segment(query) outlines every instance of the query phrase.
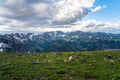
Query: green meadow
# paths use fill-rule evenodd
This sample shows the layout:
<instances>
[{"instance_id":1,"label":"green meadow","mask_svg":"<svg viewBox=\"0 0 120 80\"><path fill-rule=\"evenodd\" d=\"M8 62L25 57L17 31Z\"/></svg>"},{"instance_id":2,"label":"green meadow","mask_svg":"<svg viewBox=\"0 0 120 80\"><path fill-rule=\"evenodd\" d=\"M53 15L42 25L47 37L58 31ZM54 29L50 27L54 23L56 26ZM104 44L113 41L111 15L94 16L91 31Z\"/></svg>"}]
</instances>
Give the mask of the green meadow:
<instances>
[{"instance_id":1,"label":"green meadow","mask_svg":"<svg viewBox=\"0 0 120 80\"><path fill-rule=\"evenodd\" d=\"M120 80L120 51L95 51L91 52L67 52L57 53L53 52L43 53L31 53L27 54L23 53L8 53L6 52L0 53L0 80Z\"/></svg>"}]
</instances>

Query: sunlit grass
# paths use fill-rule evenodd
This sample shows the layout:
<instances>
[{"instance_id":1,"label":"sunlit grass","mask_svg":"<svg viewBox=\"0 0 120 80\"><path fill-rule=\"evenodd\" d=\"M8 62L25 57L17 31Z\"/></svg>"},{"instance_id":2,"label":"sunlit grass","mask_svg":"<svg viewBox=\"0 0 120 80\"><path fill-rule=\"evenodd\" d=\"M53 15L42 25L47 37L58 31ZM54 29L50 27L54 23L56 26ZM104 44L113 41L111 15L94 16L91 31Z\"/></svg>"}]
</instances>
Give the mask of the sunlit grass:
<instances>
[{"instance_id":1,"label":"sunlit grass","mask_svg":"<svg viewBox=\"0 0 120 80\"><path fill-rule=\"evenodd\" d=\"M92 52L64 52L59 54L53 53L33 53L29 54L19 53L0 53L0 80L113 80L120 80L120 71L119 73L120 67L120 51L94 51ZM69 60L69 59L71 55L73 59ZM66 59L66 63L65 61Z\"/></svg>"}]
</instances>

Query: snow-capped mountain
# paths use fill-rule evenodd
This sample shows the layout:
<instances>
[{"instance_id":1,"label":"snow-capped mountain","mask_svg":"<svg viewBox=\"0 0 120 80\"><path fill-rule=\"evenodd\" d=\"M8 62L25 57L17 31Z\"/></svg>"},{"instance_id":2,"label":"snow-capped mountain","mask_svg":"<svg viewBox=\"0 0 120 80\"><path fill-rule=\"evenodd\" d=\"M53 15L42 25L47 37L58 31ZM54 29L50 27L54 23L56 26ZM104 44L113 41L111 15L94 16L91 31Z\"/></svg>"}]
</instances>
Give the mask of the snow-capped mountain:
<instances>
[{"instance_id":1,"label":"snow-capped mountain","mask_svg":"<svg viewBox=\"0 0 120 80\"><path fill-rule=\"evenodd\" d=\"M95 50L112 49L119 49L120 47L120 35L118 34L99 33L95 33L85 32L78 31L66 33L60 31L57 31L53 32L48 32L37 34L29 33L25 34L21 33L9 34L0 35L0 51L4 51L17 52L39 52L43 51L47 52L51 51L55 52L62 51L88 51Z\"/></svg>"}]
</instances>

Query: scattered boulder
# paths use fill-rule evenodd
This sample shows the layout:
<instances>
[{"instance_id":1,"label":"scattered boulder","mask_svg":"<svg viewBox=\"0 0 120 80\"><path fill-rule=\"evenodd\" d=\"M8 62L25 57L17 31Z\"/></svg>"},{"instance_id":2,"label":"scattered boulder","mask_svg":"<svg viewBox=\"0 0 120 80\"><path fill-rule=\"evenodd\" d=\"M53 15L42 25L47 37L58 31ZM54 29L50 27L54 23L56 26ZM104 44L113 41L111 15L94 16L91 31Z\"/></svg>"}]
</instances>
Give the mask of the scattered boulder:
<instances>
[{"instance_id":1,"label":"scattered boulder","mask_svg":"<svg viewBox=\"0 0 120 80\"><path fill-rule=\"evenodd\" d=\"M37 53L30 53L30 56L38 56Z\"/></svg>"},{"instance_id":2,"label":"scattered boulder","mask_svg":"<svg viewBox=\"0 0 120 80\"><path fill-rule=\"evenodd\" d=\"M97 60L93 60L93 62L97 62Z\"/></svg>"},{"instance_id":3,"label":"scattered boulder","mask_svg":"<svg viewBox=\"0 0 120 80\"><path fill-rule=\"evenodd\" d=\"M48 58L50 56L47 54L43 56L47 57L45 58Z\"/></svg>"},{"instance_id":4,"label":"scattered boulder","mask_svg":"<svg viewBox=\"0 0 120 80\"><path fill-rule=\"evenodd\" d=\"M85 60L86 59L82 57L81 60L82 63L88 62Z\"/></svg>"},{"instance_id":5,"label":"scattered boulder","mask_svg":"<svg viewBox=\"0 0 120 80\"><path fill-rule=\"evenodd\" d=\"M69 61L73 60L73 56L70 56L68 60Z\"/></svg>"},{"instance_id":6,"label":"scattered boulder","mask_svg":"<svg viewBox=\"0 0 120 80\"><path fill-rule=\"evenodd\" d=\"M64 53L60 52L56 52L55 54L56 56L60 56Z\"/></svg>"},{"instance_id":7,"label":"scattered boulder","mask_svg":"<svg viewBox=\"0 0 120 80\"><path fill-rule=\"evenodd\" d=\"M115 80L113 77L111 80Z\"/></svg>"},{"instance_id":8,"label":"scattered boulder","mask_svg":"<svg viewBox=\"0 0 120 80\"><path fill-rule=\"evenodd\" d=\"M22 54L18 54L18 56L24 56Z\"/></svg>"},{"instance_id":9,"label":"scattered boulder","mask_svg":"<svg viewBox=\"0 0 120 80\"><path fill-rule=\"evenodd\" d=\"M39 60L35 60L37 61L33 61L32 64L39 64Z\"/></svg>"},{"instance_id":10,"label":"scattered boulder","mask_svg":"<svg viewBox=\"0 0 120 80\"><path fill-rule=\"evenodd\" d=\"M68 59L64 59L64 62L69 62L76 59L75 58L74 56L69 56L69 58Z\"/></svg>"},{"instance_id":11,"label":"scattered boulder","mask_svg":"<svg viewBox=\"0 0 120 80\"><path fill-rule=\"evenodd\" d=\"M109 54L105 56L107 57L105 58L109 59L113 59L114 57L111 55Z\"/></svg>"},{"instance_id":12,"label":"scattered boulder","mask_svg":"<svg viewBox=\"0 0 120 80\"><path fill-rule=\"evenodd\" d=\"M94 66L91 64L86 64L89 66Z\"/></svg>"},{"instance_id":13,"label":"scattered boulder","mask_svg":"<svg viewBox=\"0 0 120 80\"><path fill-rule=\"evenodd\" d=\"M114 63L115 61L114 60L110 60L110 63Z\"/></svg>"},{"instance_id":14,"label":"scattered boulder","mask_svg":"<svg viewBox=\"0 0 120 80\"><path fill-rule=\"evenodd\" d=\"M105 57L102 58L105 60L107 60L107 58Z\"/></svg>"},{"instance_id":15,"label":"scattered boulder","mask_svg":"<svg viewBox=\"0 0 120 80\"><path fill-rule=\"evenodd\" d=\"M68 60L66 59L64 59L64 62L68 62Z\"/></svg>"},{"instance_id":16,"label":"scattered boulder","mask_svg":"<svg viewBox=\"0 0 120 80\"><path fill-rule=\"evenodd\" d=\"M52 60L48 60L48 63L52 62L50 61Z\"/></svg>"},{"instance_id":17,"label":"scattered boulder","mask_svg":"<svg viewBox=\"0 0 120 80\"><path fill-rule=\"evenodd\" d=\"M118 61L120 61L120 58L118 58Z\"/></svg>"},{"instance_id":18,"label":"scattered boulder","mask_svg":"<svg viewBox=\"0 0 120 80\"><path fill-rule=\"evenodd\" d=\"M114 65L115 61L114 60L110 60L110 64L113 65Z\"/></svg>"},{"instance_id":19,"label":"scattered boulder","mask_svg":"<svg viewBox=\"0 0 120 80\"><path fill-rule=\"evenodd\" d=\"M48 61L46 59L42 62L46 63Z\"/></svg>"}]
</instances>

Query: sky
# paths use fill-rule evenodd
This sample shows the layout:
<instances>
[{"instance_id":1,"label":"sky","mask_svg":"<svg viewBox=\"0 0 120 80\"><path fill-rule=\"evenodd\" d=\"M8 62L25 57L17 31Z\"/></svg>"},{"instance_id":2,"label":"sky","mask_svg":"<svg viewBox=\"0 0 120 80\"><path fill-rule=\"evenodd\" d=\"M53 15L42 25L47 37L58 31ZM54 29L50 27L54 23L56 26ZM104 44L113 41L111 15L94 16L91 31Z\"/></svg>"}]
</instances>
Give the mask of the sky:
<instances>
[{"instance_id":1,"label":"sky","mask_svg":"<svg viewBox=\"0 0 120 80\"><path fill-rule=\"evenodd\" d=\"M120 4L119 6L120 0L0 0L0 33L12 33L21 32L25 33L32 32L37 32L56 31L62 31L66 32L75 31L96 32L118 33L120 33Z\"/></svg>"}]
</instances>

